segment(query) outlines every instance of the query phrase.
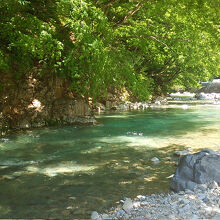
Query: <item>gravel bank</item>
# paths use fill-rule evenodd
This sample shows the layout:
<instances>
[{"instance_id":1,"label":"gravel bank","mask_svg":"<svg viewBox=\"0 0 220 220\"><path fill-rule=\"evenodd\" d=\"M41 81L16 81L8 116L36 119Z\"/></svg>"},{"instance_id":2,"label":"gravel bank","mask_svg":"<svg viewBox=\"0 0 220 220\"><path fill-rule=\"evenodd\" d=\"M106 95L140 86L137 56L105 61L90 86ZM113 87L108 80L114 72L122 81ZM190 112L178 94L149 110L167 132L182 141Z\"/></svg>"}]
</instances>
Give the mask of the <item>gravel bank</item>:
<instances>
[{"instance_id":1,"label":"gravel bank","mask_svg":"<svg viewBox=\"0 0 220 220\"><path fill-rule=\"evenodd\" d=\"M145 196L141 195L138 196L132 200L130 198L126 198L120 201L121 203L118 207L112 208L108 213L100 214L94 211L91 216L92 219L207 219L220 220L220 188L216 182L212 182L208 184L198 184L194 190L195 191L187 190L176 193L172 192L168 194L154 194Z\"/></svg>"}]
</instances>

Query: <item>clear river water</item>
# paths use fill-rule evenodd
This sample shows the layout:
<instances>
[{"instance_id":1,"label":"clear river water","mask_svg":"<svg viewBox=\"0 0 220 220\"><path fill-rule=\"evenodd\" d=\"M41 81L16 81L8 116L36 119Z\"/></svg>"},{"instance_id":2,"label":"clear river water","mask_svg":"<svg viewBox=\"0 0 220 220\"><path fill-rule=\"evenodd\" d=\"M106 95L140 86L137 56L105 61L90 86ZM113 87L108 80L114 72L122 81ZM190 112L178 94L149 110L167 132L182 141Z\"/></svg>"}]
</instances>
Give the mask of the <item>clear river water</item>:
<instances>
[{"instance_id":1,"label":"clear river water","mask_svg":"<svg viewBox=\"0 0 220 220\"><path fill-rule=\"evenodd\" d=\"M175 172L177 158L173 155L174 151L191 148L195 151L202 148L220 149L220 105L171 105L164 107L147 109L143 111L117 112L97 115L98 124L93 126L71 126L56 128L44 128L11 135L0 139L0 218L57 218L61 219L80 218L88 218L93 210L102 212L116 205L119 200L125 197L133 198L140 194L163 193L169 192L169 176ZM152 157L158 157L161 161L158 165L151 162Z\"/></svg>"}]
</instances>

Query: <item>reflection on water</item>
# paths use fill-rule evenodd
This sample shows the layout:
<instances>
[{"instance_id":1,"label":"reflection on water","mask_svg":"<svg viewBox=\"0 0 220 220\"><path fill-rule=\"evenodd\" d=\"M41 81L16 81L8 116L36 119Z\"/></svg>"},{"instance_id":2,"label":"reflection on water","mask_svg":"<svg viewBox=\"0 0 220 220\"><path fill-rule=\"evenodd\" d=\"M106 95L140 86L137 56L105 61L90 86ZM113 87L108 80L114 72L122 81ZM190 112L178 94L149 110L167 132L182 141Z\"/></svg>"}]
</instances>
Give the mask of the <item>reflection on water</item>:
<instances>
[{"instance_id":1,"label":"reflection on water","mask_svg":"<svg viewBox=\"0 0 220 220\"><path fill-rule=\"evenodd\" d=\"M41 129L11 136L0 140L0 218L87 218L94 209L103 212L108 208L115 206L115 202L124 197L133 197L139 194L146 194L156 192L167 192L169 188L169 177L174 171L177 158L173 157L173 151L190 147L194 149L208 147L214 149L220 149L220 106L192 106L175 108L171 105L171 108L149 109L142 112L129 112L106 114L97 116L99 124L95 126L83 126ZM162 161L158 164L151 163L151 158L156 156Z\"/></svg>"}]
</instances>

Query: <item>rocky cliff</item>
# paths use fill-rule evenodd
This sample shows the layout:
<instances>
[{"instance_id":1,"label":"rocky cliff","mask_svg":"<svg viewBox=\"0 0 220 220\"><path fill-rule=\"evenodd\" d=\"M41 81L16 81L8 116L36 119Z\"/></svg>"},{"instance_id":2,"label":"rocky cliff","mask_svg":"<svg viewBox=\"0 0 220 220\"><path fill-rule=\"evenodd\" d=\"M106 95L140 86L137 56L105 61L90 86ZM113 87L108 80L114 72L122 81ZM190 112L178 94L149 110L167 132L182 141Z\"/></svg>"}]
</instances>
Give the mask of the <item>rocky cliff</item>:
<instances>
[{"instance_id":1,"label":"rocky cliff","mask_svg":"<svg viewBox=\"0 0 220 220\"><path fill-rule=\"evenodd\" d=\"M57 76L52 76L50 75L42 77L34 73L30 76L19 80L8 79L2 79L1 82L3 86L2 90L0 92L0 131L4 131L10 129L23 129L41 127L51 125L59 124L63 125L81 123L95 123L95 121L89 103L82 99L77 98L69 89L68 83Z\"/></svg>"}]
</instances>

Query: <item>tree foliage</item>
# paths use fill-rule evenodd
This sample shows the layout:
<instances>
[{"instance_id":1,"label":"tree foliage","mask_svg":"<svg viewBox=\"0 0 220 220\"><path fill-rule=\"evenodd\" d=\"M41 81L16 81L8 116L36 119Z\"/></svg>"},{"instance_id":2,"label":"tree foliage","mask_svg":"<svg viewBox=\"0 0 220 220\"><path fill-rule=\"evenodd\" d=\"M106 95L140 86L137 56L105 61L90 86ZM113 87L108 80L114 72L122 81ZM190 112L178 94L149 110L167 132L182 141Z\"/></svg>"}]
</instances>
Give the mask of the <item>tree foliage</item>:
<instances>
[{"instance_id":1,"label":"tree foliage","mask_svg":"<svg viewBox=\"0 0 220 220\"><path fill-rule=\"evenodd\" d=\"M220 6L218 1L212 0L128 0L45 0L12 0L8 1L0 0L0 74L10 74L17 78L30 73L32 69L37 67L39 74L51 73L60 75L71 82L70 88L79 96L98 98L106 94L108 90L113 88L119 90L125 87L136 97L141 100L146 100L151 95L158 95L163 94L170 90L174 84L189 87L196 86L199 81L209 79L219 75L219 64L220 60L219 47L219 27Z\"/></svg>"}]
</instances>

